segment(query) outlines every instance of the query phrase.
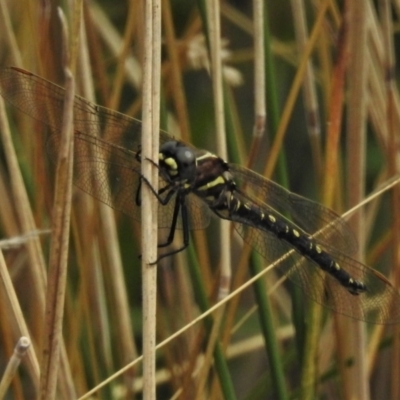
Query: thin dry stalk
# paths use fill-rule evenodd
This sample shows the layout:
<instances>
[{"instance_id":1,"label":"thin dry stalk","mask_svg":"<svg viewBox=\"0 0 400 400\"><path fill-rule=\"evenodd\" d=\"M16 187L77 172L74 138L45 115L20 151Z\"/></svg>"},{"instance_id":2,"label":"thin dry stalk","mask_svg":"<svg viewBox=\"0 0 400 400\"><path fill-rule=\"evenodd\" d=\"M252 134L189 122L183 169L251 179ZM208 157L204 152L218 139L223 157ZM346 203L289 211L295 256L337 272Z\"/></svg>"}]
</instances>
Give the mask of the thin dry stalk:
<instances>
[{"instance_id":1,"label":"thin dry stalk","mask_svg":"<svg viewBox=\"0 0 400 400\"><path fill-rule=\"evenodd\" d=\"M322 165L321 142L321 124L319 116L320 112L317 100L316 87L316 81L312 61L313 60L309 59L306 72L304 77L303 90L303 95L306 111L306 119L308 131L312 148L312 152L314 164L314 168L317 174L318 180L319 183L321 180ZM299 56L302 54L307 42L307 28L305 15L304 2L301 0L292 0L291 3L293 12L293 16L296 33L296 42Z\"/></svg>"},{"instance_id":2,"label":"thin dry stalk","mask_svg":"<svg viewBox=\"0 0 400 400\"><path fill-rule=\"evenodd\" d=\"M260 140L264 135L267 115L266 106L266 81L265 74L266 68L265 64L264 21L264 2L261 0L253 0L254 36L254 82L255 104L255 121L253 131L253 135ZM253 141L255 144L257 141Z\"/></svg>"},{"instance_id":3,"label":"thin dry stalk","mask_svg":"<svg viewBox=\"0 0 400 400\"><path fill-rule=\"evenodd\" d=\"M221 45L221 34L219 1L215 0L209 0L206 2L208 21L210 50L211 60L211 71L213 87L214 112L216 124L216 128L217 150L220 156L227 160L227 149L225 131L223 88ZM218 300L226 297L230 290L231 278L231 246L230 223L226 221L220 221L220 227L219 234L220 240L221 272L218 296ZM197 396L200 396L211 364L211 349L214 349L216 344L219 339L219 330L224 313L223 311L216 313L214 320L213 327L214 334L210 336L208 344L208 356L203 364L197 392Z\"/></svg>"},{"instance_id":4,"label":"thin dry stalk","mask_svg":"<svg viewBox=\"0 0 400 400\"><path fill-rule=\"evenodd\" d=\"M262 138L264 137L266 124L267 113L266 102L266 79L265 74L266 68L265 64L264 21L264 2L260 0L253 0L254 37L254 89L255 111L253 131L253 138L247 162L247 167L251 169L255 162Z\"/></svg>"},{"instance_id":5,"label":"thin dry stalk","mask_svg":"<svg viewBox=\"0 0 400 400\"><path fill-rule=\"evenodd\" d=\"M0 398L3 399L10 384L17 371L20 364L21 360L25 355L31 344L30 339L24 336L19 339L19 341L15 347L14 352L6 367L0 383Z\"/></svg>"},{"instance_id":6,"label":"thin dry stalk","mask_svg":"<svg viewBox=\"0 0 400 400\"><path fill-rule=\"evenodd\" d=\"M211 62L211 70L213 86L213 93L216 127L217 150L219 155L224 159L227 159L227 150L225 132L223 89L221 45L220 10L218 1L207 0L207 8L209 20L209 28ZM221 220L220 225L221 271L220 285L218 297L221 300L229 291L231 279L230 230L230 223Z\"/></svg>"},{"instance_id":7,"label":"thin dry stalk","mask_svg":"<svg viewBox=\"0 0 400 400\"><path fill-rule=\"evenodd\" d=\"M24 319L23 312L20 305L4 259L2 251L0 251L0 290L2 303L7 310L10 310L9 313L14 319L13 323L18 327L17 335L20 336L22 335L28 338L29 336L29 330ZM38 388L39 387L40 371L38 359L34 348L30 347L27 354L28 368L29 373L34 385Z\"/></svg>"},{"instance_id":8,"label":"thin dry stalk","mask_svg":"<svg viewBox=\"0 0 400 400\"><path fill-rule=\"evenodd\" d=\"M70 69L70 61L67 49L68 45L67 24L60 8L59 14L63 30L64 64L66 87L63 117L62 137L56 175L57 181L54 208L53 230L52 245L50 255L48 288L46 302L45 340L43 344L43 355L41 365L41 381L40 398L45 399L52 399L56 397L57 379L59 369L60 351L62 343L62 331L66 284L68 252L69 244L69 233L72 185L73 145L73 106L75 89L73 73Z\"/></svg>"},{"instance_id":9,"label":"thin dry stalk","mask_svg":"<svg viewBox=\"0 0 400 400\"><path fill-rule=\"evenodd\" d=\"M145 2L145 31L143 79L142 148L142 173L154 190L158 191L158 169L148 160L157 160L159 149L159 128L160 92L161 54L161 2L157 0ZM145 183L142 187L142 258L143 296L143 355L144 359L143 372L144 381L143 396L147 399L155 399L156 393L156 378L155 373L156 365L156 282L157 270L154 264L157 257L157 231L158 201L148 186Z\"/></svg>"},{"instance_id":10,"label":"thin dry stalk","mask_svg":"<svg viewBox=\"0 0 400 400\"><path fill-rule=\"evenodd\" d=\"M367 50L367 15L364 1L350 1L347 8L348 12L343 21L348 26L349 32L348 82L349 86L347 136L347 157L348 161L347 170L347 187L349 206L357 205L365 196L365 168L366 150L365 142L367 102L367 80L368 72L366 60ZM336 322L339 329L337 339L339 344L338 349L344 390L347 396L363 399L369 397L369 389L367 373L367 363L365 349L366 337L365 326L358 322L337 318ZM359 240L360 245L357 259L363 259L365 243L363 217L362 210L353 216L350 223ZM357 361L350 370L346 366L346 360L354 355Z\"/></svg>"}]
</instances>

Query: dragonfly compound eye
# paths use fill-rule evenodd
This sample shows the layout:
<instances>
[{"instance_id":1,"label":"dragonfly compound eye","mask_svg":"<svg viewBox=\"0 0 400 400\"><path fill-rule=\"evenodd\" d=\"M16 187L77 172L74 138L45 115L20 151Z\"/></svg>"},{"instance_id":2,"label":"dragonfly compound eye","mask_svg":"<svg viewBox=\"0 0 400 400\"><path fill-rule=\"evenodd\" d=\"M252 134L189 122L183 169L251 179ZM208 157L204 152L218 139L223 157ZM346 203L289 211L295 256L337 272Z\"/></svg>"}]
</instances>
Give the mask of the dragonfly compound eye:
<instances>
[{"instance_id":1,"label":"dragonfly compound eye","mask_svg":"<svg viewBox=\"0 0 400 400\"><path fill-rule=\"evenodd\" d=\"M193 152L188 148L181 148L176 153L176 158L178 162L178 164L182 165L184 167L189 166L195 163L195 156Z\"/></svg>"},{"instance_id":2,"label":"dragonfly compound eye","mask_svg":"<svg viewBox=\"0 0 400 400\"><path fill-rule=\"evenodd\" d=\"M179 145L180 144L176 141L171 140L161 145L160 149L160 153L167 157L175 154Z\"/></svg>"},{"instance_id":3,"label":"dragonfly compound eye","mask_svg":"<svg viewBox=\"0 0 400 400\"><path fill-rule=\"evenodd\" d=\"M178 165L180 176L184 179L191 181L195 178L196 170L196 159L195 155L193 151L187 147L182 147L176 150L175 159Z\"/></svg>"}]
</instances>

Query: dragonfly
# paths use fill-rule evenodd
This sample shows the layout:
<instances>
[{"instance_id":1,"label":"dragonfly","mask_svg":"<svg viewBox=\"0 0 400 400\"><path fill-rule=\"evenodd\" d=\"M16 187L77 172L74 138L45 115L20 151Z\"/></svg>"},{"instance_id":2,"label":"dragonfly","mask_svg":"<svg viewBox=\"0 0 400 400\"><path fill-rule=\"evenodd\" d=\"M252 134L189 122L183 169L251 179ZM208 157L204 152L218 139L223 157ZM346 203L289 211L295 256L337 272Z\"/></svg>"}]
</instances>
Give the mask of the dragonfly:
<instances>
[{"instance_id":1,"label":"dragonfly","mask_svg":"<svg viewBox=\"0 0 400 400\"><path fill-rule=\"evenodd\" d=\"M170 229L166 242L159 244L160 248L173 244L176 229L182 229L183 243L176 249L162 255L158 259L184 250L189 245L189 229L205 229L212 215L232 221L241 237L270 263L282 258L278 265L279 271L302 289L307 296L327 308L355 319L382 324L400 322L400 296L397 290L384 275L351 257L357 248L357 242L346 221L329 208L291 192L274 182L245 167L229 163L211 152L199 149L160 130L159 171L159 191L152 190L159 202L158 213L159 227ZM74 96L74 184L98 200L127 215L140 221L140 194L143 183L148 184L141 174L141 161L140 141L142 122L126 115L92 103L79 96ZM51 132L46 142L50 158L56 159L59 149L65 91L62 87L24 70L14 67L0 68L0 93L10 104L49 127Z\"/></svg>"}]
</instances>

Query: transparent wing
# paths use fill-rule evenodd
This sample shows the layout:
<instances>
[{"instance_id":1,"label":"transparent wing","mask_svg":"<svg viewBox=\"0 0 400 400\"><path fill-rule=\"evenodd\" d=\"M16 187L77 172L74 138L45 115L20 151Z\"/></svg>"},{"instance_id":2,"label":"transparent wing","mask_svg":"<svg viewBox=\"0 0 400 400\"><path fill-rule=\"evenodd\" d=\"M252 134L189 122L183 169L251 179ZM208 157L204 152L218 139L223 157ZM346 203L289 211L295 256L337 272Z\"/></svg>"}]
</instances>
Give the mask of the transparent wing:
<instances>
[{"instance_id":1,"label":"transparent wing","mask_svg":"<svg viewBox=\"0 0 400 400\"><path fill-rule=\"evenodd\" d=\"M78 96L75 96L74 107L74 128L75 132L74 149L74 184L97 199L115 209L140 220L140 210L136 205L135 199L139 183L140 173L140 164L135 157L140 145L141 122L128 116L94 104ZM65 90L58 86L31 73L15 68L0 69L0 93L9 102L23 112L49 126L52 132L48 140L48 153L53 160L57 159L62 121L62 114ZM190 215L190 225L194 230L206 227L209 222L209 213L205 204L199 199L192 195L187 197L187 204ZM159 223L161 228L168 228L171 224L174 205L174 197L168 205L159 207ZM160 136L162 143L173 138L166 133L161 131ZM160 178L160 188L167 183ZM177 228L182 226L179 218Z\"/></svg>"},{"instance_id":2,"label":"transparent wing","mask_svg":"<svg viewBox=\"0 0 400 400\"><path fill-rule=\"evenodd\" d=\"M265 203L277 212L290 219L306 232L314 236L320 243L335 243L335 245L342 253L349 254L354 254L357 249L357 241L346 221L339 216L332 210L318 203L293 193L273 182L252 171L234 164L229 164L229 167L239 187L243 187L246 194L256 202Z\"/></svg>"},{"instance_id":3,"label":"transparent wing","mask_svg":"<svg viewBox=\"0 0 400 400\"><path fill-rule=\"evenodd\" d=\"M338 282L336 278L325 272L313 261L299 254L287 243L269 232L247 225L248 222L232 215L232 220L236 222L235 227L244 240L258 252L270 263L275 261L286 255L277 266L280 272L302 289L305 294L313 300L325 307L352 318L374 323L400 323L400 296L398 292L385 277L376 271L344 254L334 248L324 245L324 249L340 264L342 268L353 277L360 278L367 287L367 291L356 296L349 293L349 291ZM268 209L263 206L262 210L267 213ZM244 197L241 201L249 201Z\"/></svg>"}]
</instances>

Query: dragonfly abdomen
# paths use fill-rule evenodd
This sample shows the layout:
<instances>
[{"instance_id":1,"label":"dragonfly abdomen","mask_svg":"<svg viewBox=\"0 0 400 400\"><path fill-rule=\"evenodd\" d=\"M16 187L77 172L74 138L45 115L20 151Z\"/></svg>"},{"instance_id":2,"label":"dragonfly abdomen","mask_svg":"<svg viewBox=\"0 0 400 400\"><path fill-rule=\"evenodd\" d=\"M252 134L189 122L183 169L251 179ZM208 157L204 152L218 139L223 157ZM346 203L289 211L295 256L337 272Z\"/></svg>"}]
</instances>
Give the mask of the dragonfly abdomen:
<instances>
[{"instance_id":1,"label":"dragonfly abdomen","mask_svg":"<svg viewBox=\"0 0 400 400\"><path fill-rule=\"evenodd\" d=\"M311 260L323 270L332 276L353 295L357 295L367 290L365 284L351 277L329 253L325 251L321 245L316 242L313 238L302 231L288 221L279 216L251 204L241 202L237 199L234 203L235 213L239 216L242 221L246 220L250 222L258 228L272 233L280 239L285 241L291 245L297 252Z\"/></svg>"},{"instance_id":2,"label":"dragonfly abdomen","mask_svg":"<svg viewBox=\"0 0 400 400\"><path fill-rule=\"evenodd\" d=\"M328 273L338 280L352 295L357 295L367 290L366 286L362 282L352 278L350 274L342 268L340 264L313 239L310 237L299 231L295 228L289 228L289 232L285 240L291 244L296 250L313 261L318 264L320 268Z\"/></svg>"}]
</instances>

